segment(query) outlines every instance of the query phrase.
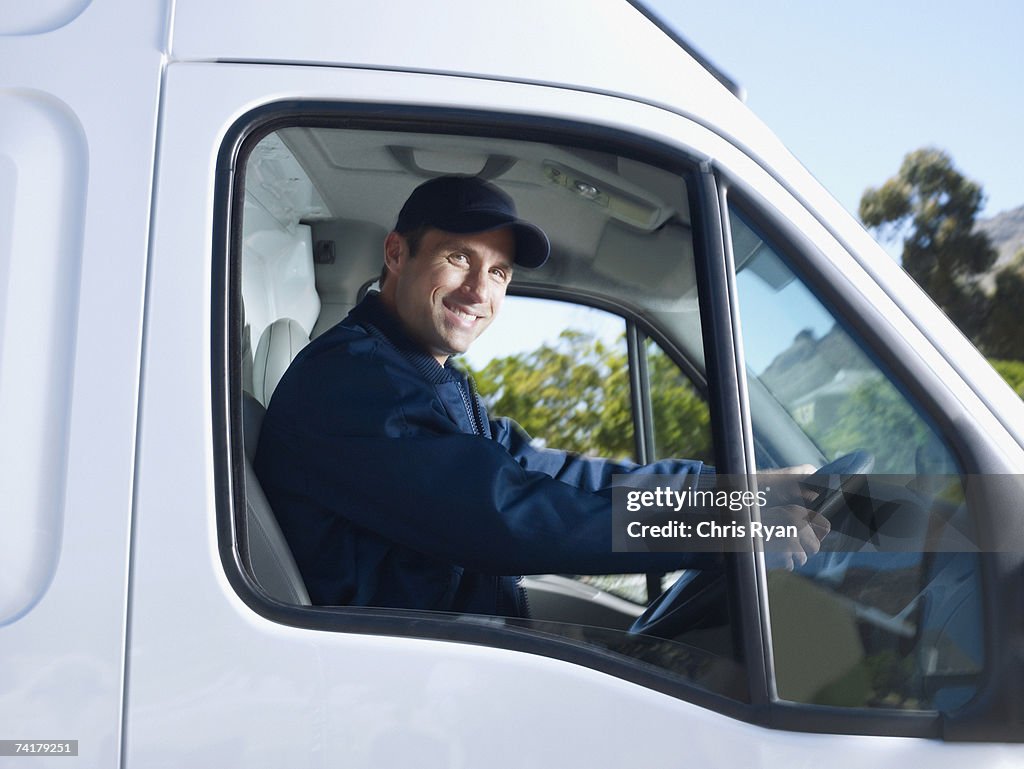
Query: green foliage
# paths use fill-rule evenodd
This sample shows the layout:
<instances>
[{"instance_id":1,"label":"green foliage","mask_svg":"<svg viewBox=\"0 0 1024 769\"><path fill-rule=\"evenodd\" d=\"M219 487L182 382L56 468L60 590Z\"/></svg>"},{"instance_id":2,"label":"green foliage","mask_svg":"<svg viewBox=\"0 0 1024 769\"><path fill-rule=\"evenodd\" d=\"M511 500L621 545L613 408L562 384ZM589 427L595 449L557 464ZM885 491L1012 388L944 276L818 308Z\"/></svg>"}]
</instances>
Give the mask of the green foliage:
<instances>
[{"instance_id":1,"label":"green foliage","mask_svg":"<svg viewBox=\"0 0 1024 769\"><path fill-rule=\"evenodd\" d=\"M908 153L897 175L884 183L881 188L869 188L862 197L859 210L862 221L887 240L901 233L903 237L902 265L962 330L973 339L978 339L986 314L986 298L976 279L993 265L997 255L986 234L974 230L975 220L984 199L982 188L956 170L949 155L937 149L927 148Z\"/></svg>"},{"instance_id":2,"label":"green foliage","mask_svg":"<svg viewBox=\"0 0 1024 769\"><path fill-rule=\"evenodd\" d=\"M513 417L528 433L552 447L591 455L621 459L633 459L635 450L628 361L624 343L610 345L588 333L569 328L561 333L556 343L543 345L532 352L492 359L482 370L469 369L491 414ZM652 344L648 356L657 451L659 457L670 456L711 460L712 454L707 406L672 361Z\"/></svg>"},{"instance_id":3,"label":"green foliage","mask_svg":"<svg viewBox=\"0 0 1024 769\"><path fill-rule=\"evenodd\" d=\"M471 371L483 399L492 413L513 418L532 436L540 438L553 447L585 454L600 454L612 458L630 458L633 453L633 435L629 401L626 354L609 349L604 342L585 332L569 329L561 333L556 344L545 344L531 352L493 359L480 371Z\"/></svg>"},{"instance_id":4,"label":"green foliage","mask_svg":"<svg viewBox=\"0 0 1024 769\"><path fill-rule=\"evenodd\" d=\"M1019 395L1024 399L1024 361L1014 360L990 360L990 362L996 370L1007 382L1015 391Z\"/></svg>"},{"instance_id":5,"label":"green foliage","mask_svg":"<svg viewBox=\"0 0 1024 769\"><path fill-rule=\"evenodd\" d=\"M656 458L670 457L698 459L710 464L714 462L709 413L707 405L673 361L655 345L648 344L648 369L650 377Z\"/></svg>"}]
</instances>

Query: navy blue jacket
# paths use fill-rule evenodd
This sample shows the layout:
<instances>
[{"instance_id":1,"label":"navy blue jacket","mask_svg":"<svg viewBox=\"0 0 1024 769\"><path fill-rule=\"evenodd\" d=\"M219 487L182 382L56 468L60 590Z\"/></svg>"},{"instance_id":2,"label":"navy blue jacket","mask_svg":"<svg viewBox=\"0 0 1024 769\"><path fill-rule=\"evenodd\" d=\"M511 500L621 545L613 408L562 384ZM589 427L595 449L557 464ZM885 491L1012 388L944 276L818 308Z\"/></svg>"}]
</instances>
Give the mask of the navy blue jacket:
<instances>
[{"instance_id":1,"label":"navy blue jacket","mask_svg":"<svg viewBox=\"0 0 1024 769\"><path fill-rule=\"evenodd\" d=\"M301 350L272 396L262 429L254 467L291 547L314 604L411 608L516 616L525 615L517 575L547 573L591 574L673 570L687 560L686 556L611 552L611 475L630 472L693 474L701 471L701 462L664 461L643 467L533 447L523 430L506 418L491 421L462 373L419 350L373 293L341 322Z\"/></svg>"}]
</instances>

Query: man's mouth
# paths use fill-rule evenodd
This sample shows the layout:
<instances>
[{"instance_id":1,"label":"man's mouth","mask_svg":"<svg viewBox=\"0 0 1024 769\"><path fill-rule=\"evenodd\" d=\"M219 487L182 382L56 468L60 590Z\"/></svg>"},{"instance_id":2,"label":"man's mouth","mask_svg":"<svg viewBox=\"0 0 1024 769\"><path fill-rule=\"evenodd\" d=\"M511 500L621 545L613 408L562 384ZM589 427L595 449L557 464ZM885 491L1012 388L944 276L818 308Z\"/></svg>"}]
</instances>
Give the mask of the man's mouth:
<instances>
[{"instance_id":1,"label":"man's mouth","mask_svg":"<svg viewBox=\"0 0 1024 769\"><path fill-rule=\"evenodd\" d=\"M460 307L443 302L443 306L453 315L467 325L472 325L477 321L483 319L483 316L478 315Z\"/></svg>"}]
</instances>

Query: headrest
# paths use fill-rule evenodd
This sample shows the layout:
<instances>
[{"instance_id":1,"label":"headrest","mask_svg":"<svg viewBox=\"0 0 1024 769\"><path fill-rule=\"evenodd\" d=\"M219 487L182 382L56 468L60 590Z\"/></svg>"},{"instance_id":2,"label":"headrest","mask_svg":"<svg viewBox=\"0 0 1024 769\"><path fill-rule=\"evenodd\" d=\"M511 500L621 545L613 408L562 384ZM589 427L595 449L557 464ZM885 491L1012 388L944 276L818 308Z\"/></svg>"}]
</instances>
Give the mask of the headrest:
<instances>
[{"instance_id":1,"label":"headrest","mask_svg":"<svg viewBox=\"0 0 1024 769\"><path fill-rule=\"evenodd\" d=\"M253 391L256 398L266 407L269 403L272 395L284 373L297 354L309 341L309 336L298 322L289 318L280 318L269 325L262 334L256 349L253 365Z\"/></svg>"}]
</instances>

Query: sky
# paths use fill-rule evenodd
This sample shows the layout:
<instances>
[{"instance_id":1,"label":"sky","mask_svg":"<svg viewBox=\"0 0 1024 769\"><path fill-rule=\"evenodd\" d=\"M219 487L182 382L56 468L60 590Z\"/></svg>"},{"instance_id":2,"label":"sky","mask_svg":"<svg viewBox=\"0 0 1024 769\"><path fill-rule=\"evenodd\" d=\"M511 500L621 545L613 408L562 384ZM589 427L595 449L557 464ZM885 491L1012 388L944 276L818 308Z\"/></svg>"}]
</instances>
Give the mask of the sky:
<instances>
[{"instance_id":1,"label":"sky","mask_svg":"<svg viewBox=\"0 0 1024 769\"><path fill-rule=\"evenodd\" d=\"M896 173L905 154L928 145L948 151L959 171L982 186L987 196L983 218L1024 204L1024 154L1020 145L1024 130L1024 1L1015 0L872 0L823 2L819 0L645 0L646 4L700 52L746 90L746 103L845 207L855 214L864 189L879 185Z\"/></svg>"}]
</instances>

